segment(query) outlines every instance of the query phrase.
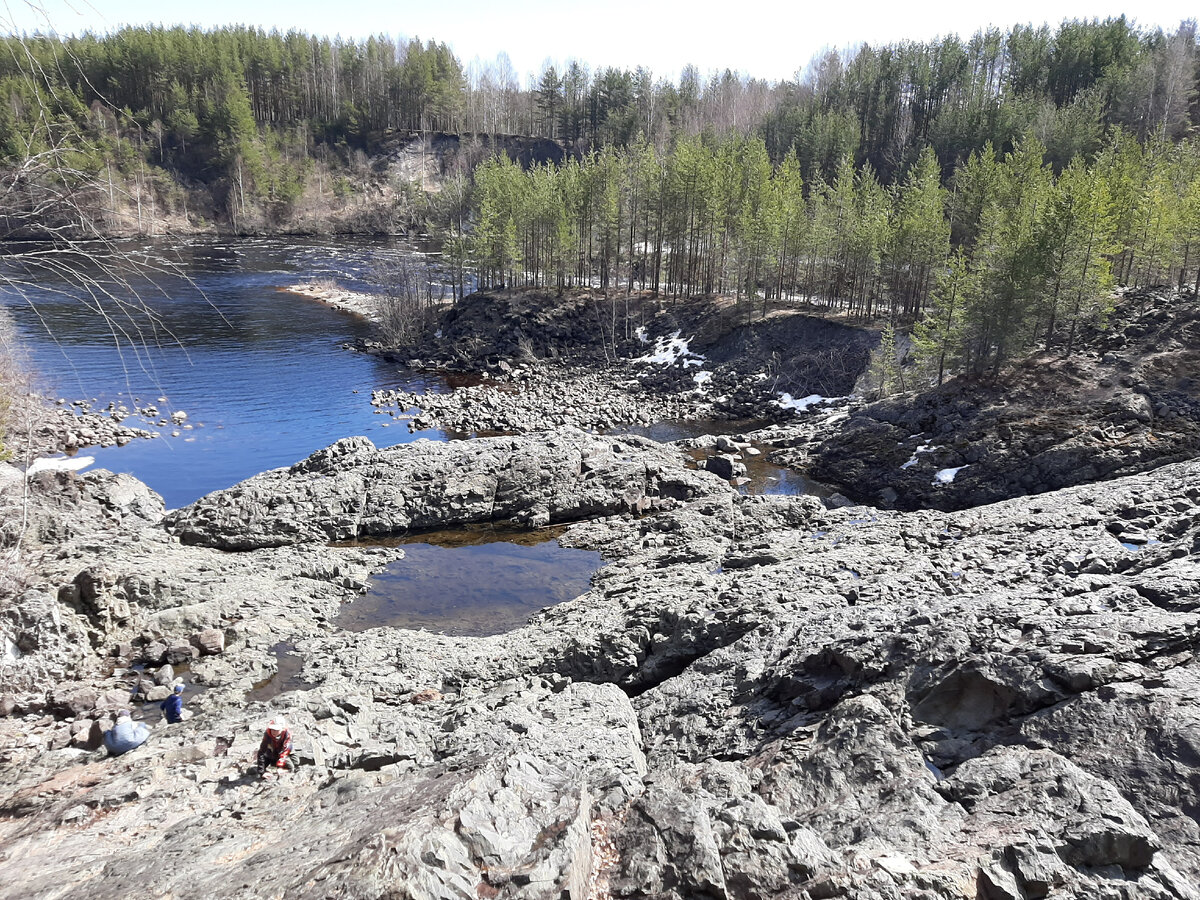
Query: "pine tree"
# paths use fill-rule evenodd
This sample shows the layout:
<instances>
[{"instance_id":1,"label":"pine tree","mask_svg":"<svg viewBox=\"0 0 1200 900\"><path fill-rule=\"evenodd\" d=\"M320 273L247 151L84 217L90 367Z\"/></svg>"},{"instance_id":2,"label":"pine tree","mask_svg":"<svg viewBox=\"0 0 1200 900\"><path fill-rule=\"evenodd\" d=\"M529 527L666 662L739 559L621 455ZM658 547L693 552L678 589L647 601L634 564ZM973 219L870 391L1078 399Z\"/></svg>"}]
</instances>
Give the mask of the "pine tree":
<instances>
[{"instance_id":1,"label":"pine tree","mask_svg":"<svg viewBox=\"0 0 1200 900\"><path fill-rule=\"evenodd\" d=\"M1044 148L1031 134L1005 159L1001 169L1000 185L994 198L984 210L980 232L973 256L974 267L981 280L975 301L964 310L966 326L970 335L969 364L974 371L990 370L994 375L1010 357L1025 350L1030 344L1044 265L1044 248L1039 241L1041 223L1046 214L1051 174L1043 162Z\"/></svg>"},{"instance_id":2,"label":"pine tree","mask_svg":"<svg viewBox=\"0 0 1200 900\"><path fill-rule=\"evenodd\" d=\"M948 254L950 241L950 225L946 217L946 194L940 183L940 169L931 148L927 147L921 154L906 178L895 205L895 223L889 253L893 301L906 318L913 318L920 314L926 304L931 281Z\"/></svg>"},{"instance_id":3,"label":"pine tree","mask_svg":"<svg viewBox=\"0 0 1200 900\"><path fill-rule=\"evenodd\" d=\"M957 369L964 363L967 351L964 327L964 313L977 299L978 279L961 249L950 257L945 268L938 273L927 316L914 327L913 340L919 367L931 371L936 370L936 384L941 385L948 370Z\"/></svg>"},{"instance_id":4,"label":"pine tree","mask_svg":"<svg viewBox=\"0 0 1200 900\"><path fill-rule=\"evenodd\" d=\"M1114 220L1104 179L1077 159L1060 176L1051 193L1049 213L1044 220L1041 240L1046 248L1046 275L1042 308L1039 315L1045 334L1044 345L1049 350L1054 342L1063 317L1067 317L1068 331L1066 347L1070 353L1078 327L1084 320L1094 320L1102 316L1110 296L1112 281L1110 255L1115 248L1113 244Z\"/></svg>"}]
</instances>

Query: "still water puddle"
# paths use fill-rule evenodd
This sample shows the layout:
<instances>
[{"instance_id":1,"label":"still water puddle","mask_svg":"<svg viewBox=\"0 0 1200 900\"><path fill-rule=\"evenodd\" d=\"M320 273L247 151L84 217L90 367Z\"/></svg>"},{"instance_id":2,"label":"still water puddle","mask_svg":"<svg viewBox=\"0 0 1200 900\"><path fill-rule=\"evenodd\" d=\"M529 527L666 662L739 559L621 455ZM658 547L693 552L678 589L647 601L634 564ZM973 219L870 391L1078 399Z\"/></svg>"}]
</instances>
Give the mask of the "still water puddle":
<instances>
[{"instance_id":1,"label":"still water puddle","mask_svg":"<svg viewBox=\"0 0 1200 900\"><path fill-rule=\"evenodd\" d=\"M270 648L277 661L277 671L267 679L257 682L246 694L246 701L265 701L273 698L284 692L295 690L308 690L315 685L299 677L304 663L302 657L296 653L293 645L282 641Z\"/></svg>"},{"instance_id":2,"label":"still water puddle","mask_svg":"<svg viewBox=\"0 0 1200 900\"><path fill-rule=\"evenodd\" d=\"M487 528L433 532L384 542L403 546L406 556L372 576L370 591L343 607L334 624L353 633L381 626L428 630L456 636L480 636L504 633L523 626L531 615L546 607L577 597L589 589L591 576L604 564L599 552L563 548L557 541L558 529L519 533Z\"/></svg>"},{"instance_id":3,"label":"still water puddle","mask_svg":"<svg viewBox=\"0 0 1200 900\"><path fill-rule=\"evenodd\" d=\"M742 460L747 470L747 481L739 485L739 490L745 494L778 495L798 496L807 494L819 497L827 497L833 492L831 488L811 480L799 471L769 462L765 457L770 448L760 445L755 445L760 451L760 455L750 456L743 456Z\"/></svg>"},{"instance_id":4,"label":"still water puddle","mask_svg":"<svg viewBox=\"0 0 1200 900\"><path fill-rule=\"evenodd\" d=\"M833 489L813 481L797 470L781 466L768 461L765 457L771 448L761 445L754 445L760 452L756 455L737 453L737 460L745 466L746 475L731 481L742 494L753 495L797 496L808 494L820 497L829 496ZM702 449L697 448L683 451L694 463L693 468L701 468L705 459L718 453L715 449Z\"/></svg>"},{"instance_id":5,"label":"still water puddle","mask_svg":"<svg viewBox=\"0 0 1200 900\"><path fill-rule=\"evenodd\" d=\"M765 457L773 448L760 444L751 444L758 454L738 452L737 458L746 468L745 478L733 482L742 494L795 496L807 494L823 497L833 493L832 489L809 479L799 471L769 462ZM738 435L754 431L770 423L764 420L746 419L739 420L700 419L688 420L662 421L646 425L619 426L607 432L615 435L634 434L664 443L700 438L712 435ZM714 449L697 449L684 450L697 466L706 458L719 452Z\"/></svg>"}]
</instances>

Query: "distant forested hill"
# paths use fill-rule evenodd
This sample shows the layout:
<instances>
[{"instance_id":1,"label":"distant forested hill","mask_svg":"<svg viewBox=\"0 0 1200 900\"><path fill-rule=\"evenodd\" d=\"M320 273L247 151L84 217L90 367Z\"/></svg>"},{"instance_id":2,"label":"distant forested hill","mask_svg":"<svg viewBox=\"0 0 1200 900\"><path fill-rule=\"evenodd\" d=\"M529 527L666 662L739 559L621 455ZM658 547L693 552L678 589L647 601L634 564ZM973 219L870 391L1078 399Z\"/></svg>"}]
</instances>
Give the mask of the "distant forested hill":
<instances>
[{"instance_id":1,"label":"distant forested hill","mask_svg":"<svg viewBox=\"0 0 1200 900\"><path fill-rule=\"evenodd\" d=\"M787 83L686 70L674 81L655 78L648 69L550 67L523 86L503 55L493 64L465 69L443 43L381 39L348 41L235 27L216 30L131 28L100 38L7 37L0 59L0 232L12 238L197 230L430 231L440 238L457 284L547 286L679 297L733 294L752 312L799 299L839 313L912 327L916 346L936 371L991 371L1034 346L1073 350L1081 326L1104 320L1114 283L1200 288L1200 52L1191 20L1170 33L1134 28L1124 17L1011 30L823 54Z\"/></svg>"}]
</instances>

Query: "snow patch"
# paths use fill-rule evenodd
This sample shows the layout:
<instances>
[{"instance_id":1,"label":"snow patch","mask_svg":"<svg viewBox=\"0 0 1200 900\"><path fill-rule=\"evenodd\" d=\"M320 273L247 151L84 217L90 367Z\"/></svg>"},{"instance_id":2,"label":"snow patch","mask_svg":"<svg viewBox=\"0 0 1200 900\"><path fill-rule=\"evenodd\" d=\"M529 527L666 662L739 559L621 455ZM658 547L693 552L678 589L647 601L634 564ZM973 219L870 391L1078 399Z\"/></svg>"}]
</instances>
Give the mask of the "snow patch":
<instances>
[{"instance_id":1,"label":"snow patch","mask_svg":"<svg viewBox=\"0 0 1200 900\"><path fill-rule=\"evenodd\" d=\"M31 463L26 470L26 477L30 477L42 471L79 471L95 463L95 458L91 456L77 456L79 457L40 458Z\"/></svg>"},{"instance_id":2,"label":"snow patch","mask_svg":"<svg viewBox=\"0 0 1200 900\"><path fill-rule=\"evenodd\" d=\"M702 365L706 357L689 351L689 339L684 339L680 337L681 332L676 331L668 338L656 338L654 342L654 352L632 360L636 362L654 364L663 364L669 366L679 362L685 367Z\"/></svg>"},{"instance_id":3,"label":"snow patch","mask_svg":"<svg viewBox=\"0 0 1200 900\"><path fill-rule=\"evenodd\" d=\"M702 370L695 373L692 380L699 386L702 386L710 381L713 373L706 370Z\"/></svg>"},{"instance_id":4,"label":"snow patch","mask_svg":"<svg viewBox=\"0 0 1200 900\"><path fill-rule=\"evenodd\" d=\"M0 632L0 661L7 663L15 662L22 656L21 651L12 639L6 633Z\"/></svg>"},{"instance_id":5,"label":"snow patch","mask_svg":"<svg viewBox=\"0 0 1200 900\"><path fill-rule=\"evenodd\" d=\"M645 344L649 344L650 340L647 334L647 330L645 326L640 326L635 330L634 334L640 343Z\"/></svg>"},{"instance_id":6,"label":"snow patch","mask_svg":"<svg viewBox=\"0 0 1200 900\"><path fill-rule=\"evenodd\" d=\"M941 448L928 443L919 446L915 449L913 454L908 461L901 465L901 471L917 465L918 461L918 454L933 452Z\"/></svg>"},{"instance_id":7,"label":"snow patch","mask_svg":"<svg viewBox=\"0 0 1200 900\"><path fill-rule=\"evenodd\" d=\"M790 393L784 392L775 403L785 410L805 411L811 406L825 401L829 398L817 394L813 394L799 399L793 398Z\"/></svg>"},{"instance_id":8,"label":"snow patch","mask_svg":"<svg viewBox=\"0 0 1200 900\"><path fill-rule=\"evenodd\" d=\"M966 465L963 466L943 469L936 472L933 483L934 485L943 484L948 484L953 482L958 472L967 467Z\"/></svg>"}]
</instances>

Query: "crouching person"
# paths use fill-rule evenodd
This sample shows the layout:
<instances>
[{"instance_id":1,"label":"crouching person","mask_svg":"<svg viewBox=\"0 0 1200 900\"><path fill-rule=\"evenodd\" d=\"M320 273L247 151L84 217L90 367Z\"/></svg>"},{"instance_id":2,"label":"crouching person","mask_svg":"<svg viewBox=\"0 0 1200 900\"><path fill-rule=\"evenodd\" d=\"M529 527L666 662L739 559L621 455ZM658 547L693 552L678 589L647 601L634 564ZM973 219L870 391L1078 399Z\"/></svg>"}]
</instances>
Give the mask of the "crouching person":
<instances>
[{"instance_id":1,"label":"crouching person","mask_svg":"<svg viewBox=\"0 0 1200 900\"><path fill-rule=\"evenodd\" d=\"M150 733L148 726L142 723L134 723L128 710L121 710L118 715L114 726L103 733L103 742L108 751L110 756L117 756L134 749L146 741Z\"/></svg>"},{"instance_id":2,"label":"crouching person","mask_svg":"<svg viewBox=\"0 0 1200 900\"><path fill-rule=\"evenodd\" d=\"M188 717L188 711L184 710L182 695L185 689L184 683L174 684L171 695L163 701L160 705L168 724L178 724Z\"/></svg>"},{"instance_id":3,"label":"crouching person","mask_svg":"<svg viewBox=\"0 0 1200 900\"><path fill-rule=\"evenodd\" d=\"M292 736L287 722L283 716L276 716L267 726L258 751L256 768L261 775L273 770L286 769L293 772L296 764L292 754Z\"/></svg>"}]
</instances>

